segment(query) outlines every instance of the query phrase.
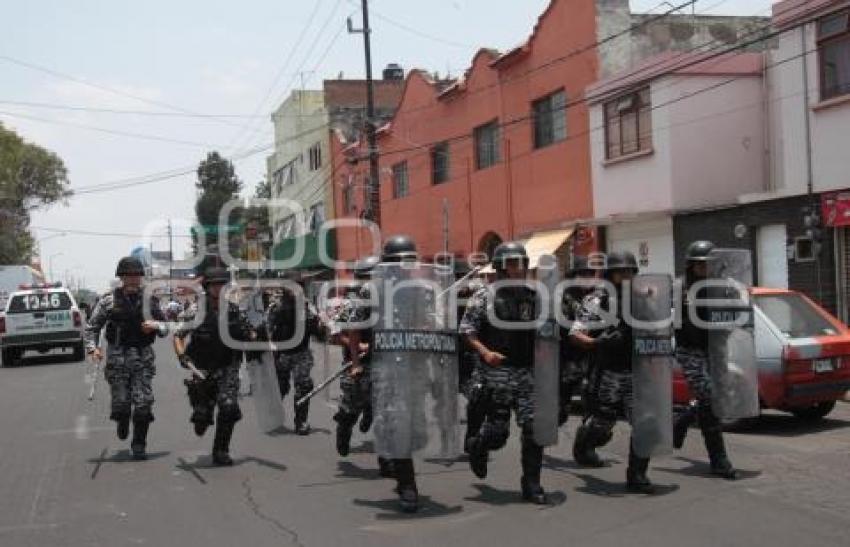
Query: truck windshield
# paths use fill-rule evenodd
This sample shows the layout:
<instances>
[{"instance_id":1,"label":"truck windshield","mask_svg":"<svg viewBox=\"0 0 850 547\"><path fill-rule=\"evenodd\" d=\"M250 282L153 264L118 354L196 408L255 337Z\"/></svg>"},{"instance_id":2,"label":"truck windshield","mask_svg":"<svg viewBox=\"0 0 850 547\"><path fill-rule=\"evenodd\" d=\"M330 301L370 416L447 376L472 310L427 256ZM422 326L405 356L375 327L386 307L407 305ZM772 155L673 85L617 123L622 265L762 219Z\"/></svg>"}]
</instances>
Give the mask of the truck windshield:
<instances>
[{"instance_id":1,"label":"truck windshield","mask_svg":"<svg viewBox=\"0 0 850 547\"><path fill-rule=\"evenodd\" d=\"M774 295L755 295L755 303L782 334L791 339L809 337L834 335L838 334L836 328L807 300L796 294L778 294Z\"/></svg>"}]
</instances>

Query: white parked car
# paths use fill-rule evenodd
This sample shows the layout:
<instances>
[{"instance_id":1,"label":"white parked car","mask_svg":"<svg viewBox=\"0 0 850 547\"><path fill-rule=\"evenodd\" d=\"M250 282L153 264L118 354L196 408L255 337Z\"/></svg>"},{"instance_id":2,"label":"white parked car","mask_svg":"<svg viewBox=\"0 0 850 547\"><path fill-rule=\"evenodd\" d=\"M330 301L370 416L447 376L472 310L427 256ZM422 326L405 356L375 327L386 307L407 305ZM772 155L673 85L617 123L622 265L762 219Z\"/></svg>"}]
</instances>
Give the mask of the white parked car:
<instances>
[{"instance_id":1,"label":"white parked car","mask_svg":"<svg viewBox=\"0 0 850 547\"><path fill-rule=\"evenodd\" d=\"M44 353L57 348L67 348L72 350L75 362L84 359L85 355L83 317L70 291L57 284L22 285L18 291L12 293L0 317L0 358L3 366L10 366L18 362L26 350L33 350Z\"/></svg>"}]
</instances>

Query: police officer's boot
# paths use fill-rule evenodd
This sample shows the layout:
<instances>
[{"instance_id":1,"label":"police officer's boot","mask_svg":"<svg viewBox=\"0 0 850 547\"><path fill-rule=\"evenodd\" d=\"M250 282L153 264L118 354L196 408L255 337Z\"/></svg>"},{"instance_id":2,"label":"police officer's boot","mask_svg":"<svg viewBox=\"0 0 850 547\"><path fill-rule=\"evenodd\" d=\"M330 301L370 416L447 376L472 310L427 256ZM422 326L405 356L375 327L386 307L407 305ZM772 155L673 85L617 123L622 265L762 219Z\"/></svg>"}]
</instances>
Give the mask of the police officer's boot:
<instances>
[{"instance_id":1,"label":"police officer's boot","mask_svg":"<svg viewBox=\"0 0 850 547\"><path fill-rule=\"evenodd\" d=\"M301 405L295 404L295 431L297 435L305 436L309 434L311 430L308 422L309 408L310 401L308 400Z\"/></svg>"},{"instance_id":2,"label":"police officer's boot","mask_svg":"<svg viewBox=\"0 0 850 547\"><path fill-rule=\"evenodd\" d=\"M213 444L212 457L213 463L218 466L229 466L233 465L233 461L229 454L229 447L235 425L234 421L225 421L218 417Z\"/></svg>"},{"instance_id":3,"label":"police officer's boot","mask_svg":"<svg viewBox=\"0 0 850 547\"><path fill-rule=\"evenodd\" d=\"M117 435L120 440L125 440L129 437L130 423L130 419L131 417L129 413L121 413L119 414L114 414L112 418L116 421L117 427Z\"/></svg>"},{"instance_id":4,"label":"police officer's boot","mask_svg":"<svg viewBox=\"0 0 850 547\"><path fill-rule=\"evenodd\" d=\"M348 456L350 449L350 441L357 416L340 410L333 417L337 423L336 436L336 446L338 454L343 457Z\"/></svg>"},{"instance_id":5,"label":"police officer's boot","mask_svg":"<svg viewBox=\"0 0 850 547\"><path fill-rule=\"evenodd\" d=\"M521 453L521 461L523 474L521 480L522 495L523 499L532 503L540 505L544 505L548 503L547 497L540 483L540 477L543 461L543 447L534 442L533 438L527 438L523 435Z\"/></svg>"},{"instance_id":6,"label":"police officer's boot","mask_svg":"<svg viewBox=\"0 0 850 547\"><path fill-rule=\"evenodd\" d=\"M695 420L697 413L697 405L696 401L692 401L685 409L674 418L673 431L673 444L676 449L681 449L690 426Z\"/></svg>"},{"instance_id":7,"label":"police officer's boot","mask_svg":"<svg viewBox=\"0 0 850 547\"><path fill-rule=\"evenodd\" d=\"M702 429L702 432L709 457L712 474L728 480L734 480L738 478L737 472L732 465L728 458L725 447L721 428L719 425L715 427Z\"/></svg>"},{"instance_id":8,"label":"police officer's boot","mask_svg":"<svg viewBox=\"0 0 850 547\"><path fill-rule=\"evenodd\" d=\"M131 451L133 460L147 460L146 447L146 439L150 422L153 421L153 417L149 411L141 411L137 410L133 417L133 437L131 441Z\"/></svg>"},{"instance_id":9,"label":"police officer's boot","mask_svg":"<svg viewBox=\"0 0 850 547\"><path fill-rule=\"evenodd\" d=\"M393 464L393 460L388 459L378 456L379 476L383 478L395 478L395 473Z\"/></svg>"},{"instance_id":10,"label":"police officer's boot","mask_svg":"<svg viewBox=\"0 0 850 547\"><path fill-rule=\"evenodd\" d=\"M468 455L469 466L477 478L481 479L486 479L488 472L488 468L489 452L483 446L483 441L479 435L468 438L465 443L465 450Z\"/></svg>"},{"instance_id":11,"label":"police officer's boot","mask_svg":"<svg viewBox=\"0 0 850 547\"><path fill-rule=\"evenodd\" d=\"M393 466L397 483L396 491L399 497L399 501L402 512L409 513L413 513L417 511L419 506L418 501L418 491L415 479L415 473L412 459L393 459Z\"/></svg>"},{"instance_id":12,"label":"police officer's boot","mask_svg":"<svg viewBox=\"0 0 850 547\"><path fill-rule=\"evenodd\" d=\"M630 445L629 458L628 462L626 487L628 491L636 493L647 494L652 494L656 491L646 474L649 466L650 458L641 458L636 454L632 445Z\"/></svg>"},{"instance_id":13,"label":"police officer's boot","mask_svg":"<svg viewBox=\"0 0 850 547\"><path fill-rule=\"evenodd\" d=\"M371 406L367 406L363 411L360 418L359 425L359 429L361 433L367 433L371 427L373 420L373 414Z\"/></svg>"},{"instance_id":14,"label":"police officer's boot","mask_svg":"<svg viewBox=\"0 0 850 547\"><path fill-rule=\"evenodd\" d=\"M577 430L573 446L573 454L575 462L580 466L592 468L600 468L605 466L605 464L598 455L595 450L598 442L596 438L598 436L595 428L587 424L582 424Z\"/></svg>"}]
</instances>

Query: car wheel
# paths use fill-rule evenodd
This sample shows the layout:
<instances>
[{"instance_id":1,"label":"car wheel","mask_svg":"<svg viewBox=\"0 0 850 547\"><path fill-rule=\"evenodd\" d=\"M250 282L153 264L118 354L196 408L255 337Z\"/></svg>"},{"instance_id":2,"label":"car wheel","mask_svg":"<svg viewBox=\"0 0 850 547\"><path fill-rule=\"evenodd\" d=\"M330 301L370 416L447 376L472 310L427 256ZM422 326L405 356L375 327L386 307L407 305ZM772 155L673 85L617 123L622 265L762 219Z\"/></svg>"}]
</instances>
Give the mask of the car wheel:
<instances>
[{"instance_id":1,"label":"car wheel","mask_svg":"<svg viewBox=\"0 0 850 547\"><path fill-rule=\"evenodd\" d=\"M2 350L2 361L3 367L13 367L19 364L19 361L22 356L23 351L17 348L9 348Z\"/></svg>"},{"instance_id":2,"label":"car wheel","mask_svg":"<svg viewBox=\"0 0 850 547\"><path fill-rule=\"evenodd\" d=\"M73 359L75 362L84 360L86 355L85 346L84 342L81 341L73 347Z\"/></svg>"},{"instance_id":3,"label":"car wheel","mask_svg":"<svg viewBox=\"0 0 850 547\"><path fill-rule=\"evenodd\" d=\"M794 416L802 420L812 422L818 421L826 416L834 409L836 402L834 401L825 401L809 407L793 409L791 412Z\"/></svg>"}]
</instances>

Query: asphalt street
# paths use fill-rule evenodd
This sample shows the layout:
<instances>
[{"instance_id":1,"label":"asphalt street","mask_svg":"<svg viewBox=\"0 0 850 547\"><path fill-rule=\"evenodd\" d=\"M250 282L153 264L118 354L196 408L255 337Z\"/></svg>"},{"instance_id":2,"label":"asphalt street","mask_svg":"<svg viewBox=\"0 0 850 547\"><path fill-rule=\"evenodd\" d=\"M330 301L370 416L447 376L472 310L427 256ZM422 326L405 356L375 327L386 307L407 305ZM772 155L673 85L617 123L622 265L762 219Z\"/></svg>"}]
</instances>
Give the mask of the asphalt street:
<instances>
[{"instance_id":1,"label":"asphalt street","mask_svg":"<svg viewBox=\"0 0 850 547\"><path fill-rule=\"evenodd\" d=\"M758 545L785 546L846 544L850 521L850 435L850 404L841 403L826 420L812 426L782 413L768 413L753 429L726 435L730 456L744 477L735 483L709 477L701 435L693 428L683 450L652 462L650 476L660 489L655 497L627 494L623 486L628 440L627 426L619 424L613 442L600 452L611 465L598 471L576 468L569 453L577 418L564 427L561 444L548 449L542 483L553 499L549 507L522 504L519 494L519 445L515 429L507 447L493 456L487 481L475 479L465 462L424 461L417 464L423 507L419 515L398 514L391 481L378 478L369 436L356 433L351 457L341 459L334 450L333 398L319 397L311 412L312 435L298 438L288 429L271 436L259 433L251 397L241 399L245 418L238 424L231 450L237 464L231 468L212 468L209 453L213 432L197 439L188 422L189 406L181 380L187 374L178 367L166 339L157 343L156 414L149 438L150 461L130 461L127 442L118 441L108 417L108 394L102 378L94 400L89 402L84 363L70 363L53 356L28 358L23 366L0 370L0 546L192 546L465 545L581 545L585 547L608 545ZM316 380L323 378L322 351L317 351ZM292 400L286 400L288 427L292 428Z\"/></svg>"}]
</instances>

